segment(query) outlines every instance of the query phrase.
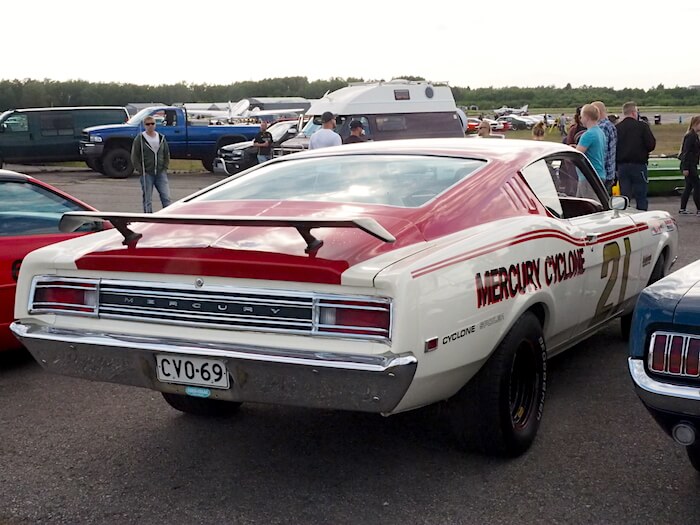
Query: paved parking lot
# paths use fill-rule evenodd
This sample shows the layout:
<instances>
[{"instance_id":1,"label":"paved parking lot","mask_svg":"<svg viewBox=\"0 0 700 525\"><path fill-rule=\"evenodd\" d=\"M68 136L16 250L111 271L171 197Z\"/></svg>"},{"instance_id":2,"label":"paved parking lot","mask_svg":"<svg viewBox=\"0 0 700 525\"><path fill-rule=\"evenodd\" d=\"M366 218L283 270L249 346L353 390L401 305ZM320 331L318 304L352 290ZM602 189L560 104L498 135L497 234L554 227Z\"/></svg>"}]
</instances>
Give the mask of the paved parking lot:
<instances>
[{"instance_id":1,"label":"paved parking lot","mask_svg":"<svg viewBox=\"0 0 700 525\"><path fill-rule=\"evenodd\" d=\"M23 354L0 355L0 524L59 523L141 524L220 523L408 524L611 523L699 524L700 520L700 479L681 450L657 426L635 396L626 366L627 348L618 335L618 323L613 323L598 335L553 360L544 417L536 443L526 455L514 460L497 460L463 452L454 443L439 405L387 418L372 415L249 404L232 420L208 420L183 415L169 408L156 392L50 375ZM141 211L139 179L114 180L83 170L57 173L41 172L34 175L106 211ZM700 216L678 217L681 242L678 268L700 257ZM178 199L221 178L207 172L171 175L172 195ZM652 197L651 207L677 212L679 197Z\"/></svg>"}]
</instances>

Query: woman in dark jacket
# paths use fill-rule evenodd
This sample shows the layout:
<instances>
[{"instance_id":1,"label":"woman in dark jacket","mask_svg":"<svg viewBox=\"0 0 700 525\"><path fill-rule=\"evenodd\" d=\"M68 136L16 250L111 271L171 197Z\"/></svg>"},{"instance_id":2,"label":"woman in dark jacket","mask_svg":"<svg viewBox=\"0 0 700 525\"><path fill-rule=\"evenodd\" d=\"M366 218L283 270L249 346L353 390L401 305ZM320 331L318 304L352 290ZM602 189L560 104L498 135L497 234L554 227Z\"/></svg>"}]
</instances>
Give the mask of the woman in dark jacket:
<instances>
[{"instance_id":1,"label":"woman in dark jacket","mask_svg":"<svg viewBox=\"0 0 700 525\"><path fill-rule=\"evenodd\" d=\"M688 130L683 139L680 156L681 161L680 168L685 178L685 188L681 197L681 202L679 214L692 214L685 209L692 191L693 196L693 200L696 207L696 214L700 215L700 181L697 167L700 162L700 138L697 136L700 131L700 115L695 115L690 121Z\"/></svg>"}]
</instances>

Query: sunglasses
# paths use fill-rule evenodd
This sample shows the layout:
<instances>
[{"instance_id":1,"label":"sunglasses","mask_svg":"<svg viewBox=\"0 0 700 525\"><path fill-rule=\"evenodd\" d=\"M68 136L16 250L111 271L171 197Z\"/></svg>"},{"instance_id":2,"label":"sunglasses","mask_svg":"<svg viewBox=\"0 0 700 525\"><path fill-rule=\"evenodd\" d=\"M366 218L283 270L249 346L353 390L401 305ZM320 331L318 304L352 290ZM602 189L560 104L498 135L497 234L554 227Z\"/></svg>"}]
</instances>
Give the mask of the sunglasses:
<instances>
[{"instance_id":1,"label":"sunglasses","mask_svg":"<svg viewBox=\"0 0 700 525\"><path fill-rule=\"evenodd\" d=\"M156 124L154 123L145 123L146 126L153 126Z\"/></svg>"}]
</instances>

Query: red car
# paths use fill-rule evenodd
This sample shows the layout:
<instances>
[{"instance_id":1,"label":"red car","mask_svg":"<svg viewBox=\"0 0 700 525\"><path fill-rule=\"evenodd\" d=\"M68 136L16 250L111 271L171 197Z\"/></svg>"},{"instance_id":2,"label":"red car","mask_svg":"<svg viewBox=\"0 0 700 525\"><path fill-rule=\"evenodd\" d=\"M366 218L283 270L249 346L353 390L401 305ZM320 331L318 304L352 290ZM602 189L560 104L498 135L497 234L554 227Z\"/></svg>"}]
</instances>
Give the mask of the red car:
<instances>
[{"instance_id":1,"label":"red car","mask_svg":"<svg viewBox=\"0 0 700 525\"><path fill-rule=\"evenodd\" d=\"M0 252L0 351L15 349L22 346L9 330L9 324L13 321L16 283L21 263L26 254L40 247L87 233L104 229L100 223L91 224L75 233L61 233L58 228L58 223L64 212L95 210L92 207L41 181L29 176L6 170L0 170L0 238L3 246Z\"/></svg>"}]
</instances>

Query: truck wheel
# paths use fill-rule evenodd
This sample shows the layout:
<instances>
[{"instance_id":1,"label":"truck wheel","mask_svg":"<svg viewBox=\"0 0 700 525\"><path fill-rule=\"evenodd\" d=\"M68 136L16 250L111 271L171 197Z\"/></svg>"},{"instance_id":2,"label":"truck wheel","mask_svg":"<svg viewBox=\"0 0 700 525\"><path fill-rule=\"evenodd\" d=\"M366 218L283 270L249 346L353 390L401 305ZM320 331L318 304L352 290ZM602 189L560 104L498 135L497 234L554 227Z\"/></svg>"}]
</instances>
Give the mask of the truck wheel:
<instances>
[{"instance_id":1,"label":"truck wheel","mask_svg":"<svg viewBox=\"0 0 700 525\"><path fill-rule=\"evenodd\" d=\"M546 350L541 326L534 313L526 312L511 329L493 354L475 376L451 399L449 404L452 425L457 439L461 445L490 455L516 457L528 450L536 436L543 411L546 388Z\"/></svg>"},{"instance_id":2,"label":"truck wheel","mask_svg":"<svg viewBox=\"0 0 700 525\"><path fill-rule=\"evenodd\" d=\"M93 171L100 173L103 173L104 168L103 167L102 162L100 159L96 159L90 158L92 159L86 159L85 162L88 167Z\"/></svg>"},{"instance_id":3,"label":"truck wheel","mask_svg":"<svg viewBox=\"0 0 700 525\"><path fill-rule=\"evenodd\" d=\"M133 166L131 160L130 152L122 148L113 148L106 152L102 160L104 174L113 178L127 178L133 171Z\"/></svg>"},{"instance_id":4,"label":"truck wheel","mask_svg":"<svg viewBox=\"0 0 700 525\"><path fill-rule=\"evenodd\" d=\"M213 163L215 158L214 156L207 156L201 160L203 166L206 171L212 172L214 171L213 167Z\"/></svg>"},{"instance_id":5,"label":"truck wheel","mask_svg":"<svg viewBox=\"0 0 700 525\"><path fill-rule=\"evenodd\" d=\"M648 286L663 278L665 274L665 255L662 253L656 262L649 279L647 286ZM628 341L630 337L631 324L633 312L621 316L621 334L623 341Z\"/></svg>"},{"instance_id":6,"label":"truck wheel","mask_svg":"<svg viewBox=\"0 0 700 525\"><path fill-rule=\"evenodd\" d=\"M172 407L182 412L199 416L216 417L225 417L230 416L237 412L242 403L211 399L207 399L163 392L162 394L166 402Z\"/></svg>"}]
</instances>

